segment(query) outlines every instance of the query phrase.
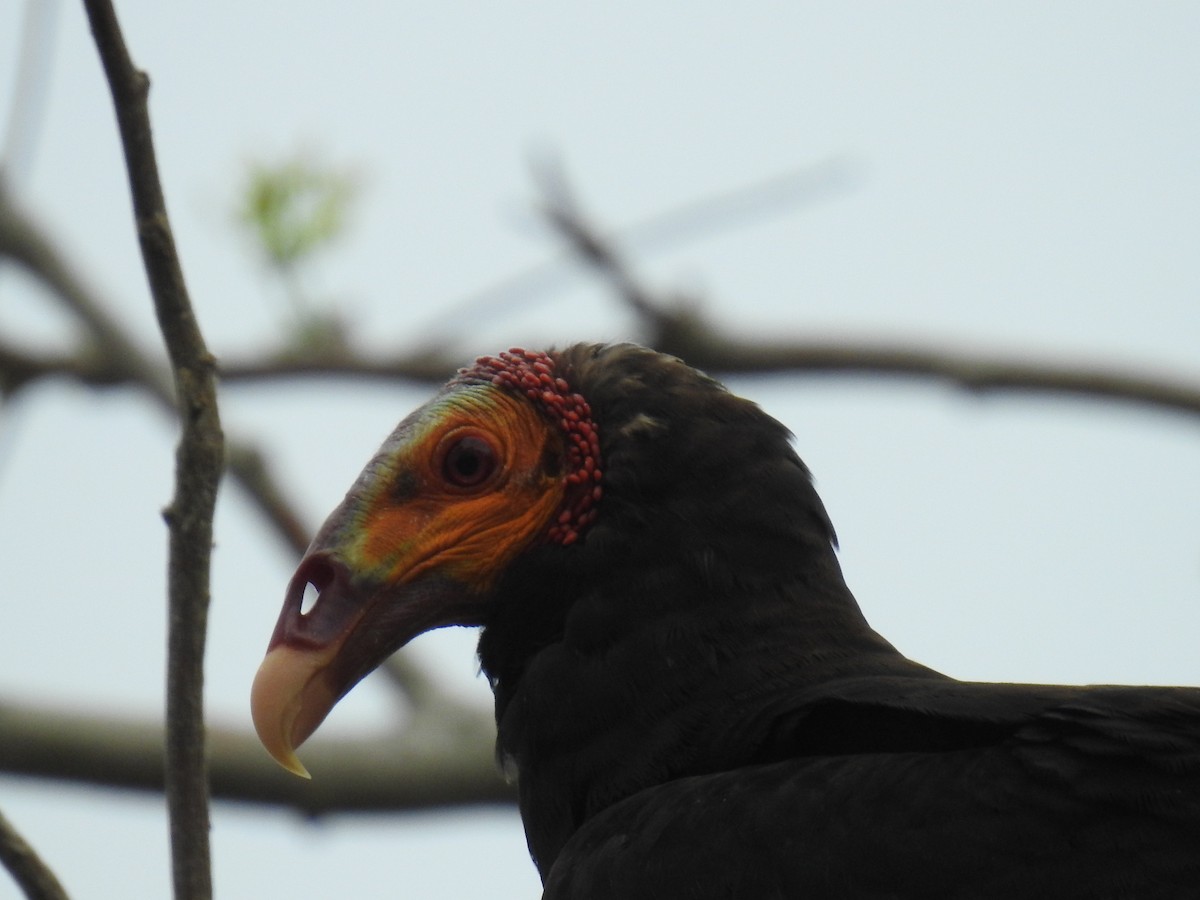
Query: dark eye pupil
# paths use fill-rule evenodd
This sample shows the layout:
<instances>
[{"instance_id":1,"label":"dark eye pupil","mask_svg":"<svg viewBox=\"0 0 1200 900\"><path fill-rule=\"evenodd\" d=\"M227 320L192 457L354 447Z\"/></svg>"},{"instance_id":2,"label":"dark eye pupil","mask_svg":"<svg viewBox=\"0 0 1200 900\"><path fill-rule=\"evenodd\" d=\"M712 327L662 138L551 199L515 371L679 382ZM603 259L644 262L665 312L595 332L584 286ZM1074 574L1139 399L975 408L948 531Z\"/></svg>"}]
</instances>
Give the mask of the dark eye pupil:
<instances>
[{"instance_id":1,"label":"dark eye pupil","mask_svg":"<svg viewBox=\"0 0 1200 900\"><path fill-rule=\"evenodd\" d=\"M495 458L491 447L481 439L474 437L465 437L454 444L446 454L443 464L443 474L450 483L465 487L481 483L491 474L495 466Z\"/></svg>"}]
</instances>

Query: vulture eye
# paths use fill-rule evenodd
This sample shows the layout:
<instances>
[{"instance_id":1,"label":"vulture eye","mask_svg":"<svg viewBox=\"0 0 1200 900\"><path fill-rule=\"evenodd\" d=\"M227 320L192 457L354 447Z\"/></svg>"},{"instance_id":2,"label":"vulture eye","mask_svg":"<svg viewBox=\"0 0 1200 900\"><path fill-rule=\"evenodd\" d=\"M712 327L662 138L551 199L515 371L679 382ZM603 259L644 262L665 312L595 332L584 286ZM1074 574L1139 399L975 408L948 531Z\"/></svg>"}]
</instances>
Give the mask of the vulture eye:
<instances>
[{"instance_id":1,"label":"vulture eye","mask_svg":"<svg viewBox=\"0 0 1200 900\"><path fill-rule=\"evenodd\" d=\"M458 487L474 487L485 481L496 468L496 458L494 450L484 439L474 436L465 436L452 443L442 458L442 475L448 483Z\"/></svg>"}]
</instances>

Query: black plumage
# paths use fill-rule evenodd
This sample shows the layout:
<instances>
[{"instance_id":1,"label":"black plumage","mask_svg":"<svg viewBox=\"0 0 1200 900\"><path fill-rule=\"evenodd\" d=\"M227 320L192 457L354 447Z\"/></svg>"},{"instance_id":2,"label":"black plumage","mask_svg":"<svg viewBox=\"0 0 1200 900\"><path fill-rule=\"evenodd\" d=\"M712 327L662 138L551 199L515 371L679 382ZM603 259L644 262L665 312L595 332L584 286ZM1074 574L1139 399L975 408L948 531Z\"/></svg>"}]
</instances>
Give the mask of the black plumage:
<instances>
[{"instance_id":1,"label":"black plumage","mask_svg":"<svg viewBox=\"0 0 1200 900\"><path fill-rule=\"evenodd\" d=\"M491 582L478 614L480 661L495 693L499 756L519 780L521 815L547 898L681 898L1200 897L1200 689L1177 687L1070 687L959 682L908 659L870 628L841 576L831 523L784 426L678 360L626 345L573 347L550 355L555 373L586 399L600 435L603 496L577 542L530 542Z\"/></svg>"}]
</instances>

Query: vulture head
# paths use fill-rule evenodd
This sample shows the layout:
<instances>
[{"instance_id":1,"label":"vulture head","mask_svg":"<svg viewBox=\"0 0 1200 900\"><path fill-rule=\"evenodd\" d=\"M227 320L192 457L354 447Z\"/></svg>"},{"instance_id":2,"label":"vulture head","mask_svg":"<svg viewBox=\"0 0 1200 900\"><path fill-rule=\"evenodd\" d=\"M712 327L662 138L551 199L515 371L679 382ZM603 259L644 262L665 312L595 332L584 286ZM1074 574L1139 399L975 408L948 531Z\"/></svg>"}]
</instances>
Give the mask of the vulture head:
<instances>
[{"instance_id":1,"label":"vulture head","mask_svg":"<svg viewBox=\"0 0 1200 900\"><path fill-rule=\"evenodd\" d=\"M824 676L898 655L866 626L837 569L832 526L783 425L678 359L632 345L578 345L556 352L509 351L462 369L433 399L399 423L326 521L297 569L252 691L253 719L263 744L280 765L306 776L295 752L343 695L391 654L422 632L446 626L480 626L479 659L495 693L499 754L517 772L534 856L549 859L572 829L593 812L661 777L707 769L757 727L744 713L746 696L769 697L763 686L793 681L799 671ZM720 729L707 725L727 709Z\"/></svg>"}]
</instances>

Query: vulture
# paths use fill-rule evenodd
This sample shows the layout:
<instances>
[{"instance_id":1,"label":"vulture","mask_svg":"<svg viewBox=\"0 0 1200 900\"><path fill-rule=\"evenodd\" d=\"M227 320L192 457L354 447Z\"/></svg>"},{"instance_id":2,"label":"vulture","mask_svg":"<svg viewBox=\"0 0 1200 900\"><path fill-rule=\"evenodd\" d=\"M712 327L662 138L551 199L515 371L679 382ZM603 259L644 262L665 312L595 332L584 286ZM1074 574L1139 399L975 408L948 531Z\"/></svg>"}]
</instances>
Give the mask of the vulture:
<instances>
[{"instance_id":1,"label":"vulture","mask_svg":"<svg viewBox=\"0 0 1200 900\"><path fill-rule=\"evenodd\" d=\"M530 854L551 900L771 898L1200 898L1200 688L972 683L953 679L907 658L870 627L840 573L832 524L784 425L680 360L629 344L573 346L544 353L518 349L478 359L396 427L325 523L297 568L252 691L253 722L269 754L294 773L307 774L294 752L353 685L414 636L444 626L479 626L478 659L494 693L498 759L514 775Z\"/></svg>"}]
</instances>

